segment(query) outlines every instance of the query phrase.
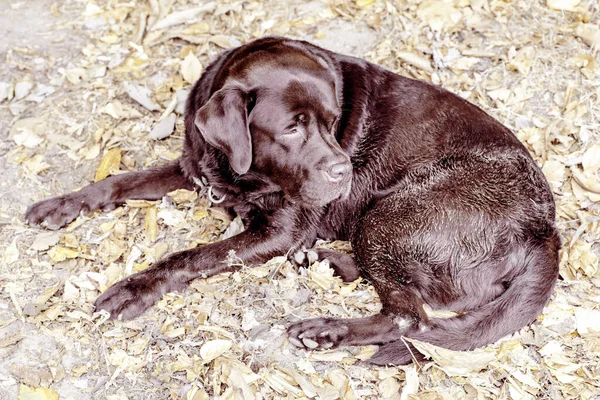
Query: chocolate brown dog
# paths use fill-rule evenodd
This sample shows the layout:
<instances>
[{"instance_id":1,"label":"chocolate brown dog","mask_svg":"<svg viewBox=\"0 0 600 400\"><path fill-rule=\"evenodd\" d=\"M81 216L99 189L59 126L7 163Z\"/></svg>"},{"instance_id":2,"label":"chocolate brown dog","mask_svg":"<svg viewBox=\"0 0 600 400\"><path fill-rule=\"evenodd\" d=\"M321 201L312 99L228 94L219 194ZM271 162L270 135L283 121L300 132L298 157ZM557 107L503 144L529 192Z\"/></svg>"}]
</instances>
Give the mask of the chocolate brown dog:
<instances>
[{"instance_id":1,"label":"chocolate brown dog","mask_svg":"<svg viewBox=\"0 0 600 400\"><path fill-rule=\"evenodd\" d=\"M230 249L248 265L259 264L288 251L312 246L317 238L351 240L355 258L319 249L319 258L329 258L335 271L347 282L363 276L373 284L382 302L381 314L357 319L321 318L297 322L288 328L290 343L310 348L328 348L341 345L382 344L370 362L377 364L406 364L413 358L401 335L452 349L467 350L491 343L533 322L549 299L557 276L559 240L554 222L555 208L551 191L539 167L511 132L475 106L445 90L426 83L402 77L362 60L337 54L304 42L270 37L224 52L211 64L193 88L187 104L185 146L182 158L159 168L110 177L76 192L34 204L26 213L27 222L57 230L78 216L96 209L111 209L129 199L160 199L168 192L179 188L194 189L194 180L203 179L222 197L224 206L242 216L246 230L227 240L170 255L144 271L115 284L96 300L96 310L107 310L113 318L134 319L167 292L184 289L191 280L238 269L225 261ZM423 304L458 312L459 316L447 319L428 318L423 308Z\"/></svg>"}]
</instances>

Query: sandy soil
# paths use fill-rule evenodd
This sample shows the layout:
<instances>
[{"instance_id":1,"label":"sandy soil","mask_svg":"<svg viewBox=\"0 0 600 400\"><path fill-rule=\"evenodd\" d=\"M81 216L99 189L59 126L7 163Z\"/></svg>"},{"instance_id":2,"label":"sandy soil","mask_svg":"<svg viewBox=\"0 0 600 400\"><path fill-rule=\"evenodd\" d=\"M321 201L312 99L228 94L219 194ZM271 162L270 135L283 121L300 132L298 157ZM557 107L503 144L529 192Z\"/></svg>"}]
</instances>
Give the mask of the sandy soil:
<instances>
[{"instance_id":1,"label":"sandy soil","mask_svg":"<svg viewBox=\"0 0 600 400\"><path fill-rule=\"evenodd\" d=\"M533 1L468 0L346 1L227 1L214 3L210 11L191 18L189 12L205 2L198 0L98 1L8 0L0 2L0 299L0 398L73 399L266 399L275 398L366 399L600 398L600 276L598 269L600 226L600 145L599 6L595 0ZM222 48L270 33L310 40L327 48L365 58L401 74L434 82L472 101L513 129L543 167L557 198L558 224L565 244L561 256L561 279L551 303L533 326L475 353L433 353L434 362L398 368L373 368L361 362L375 350L370 346L309 353L291 347L283 334L286 325L299 318L318 316L357 317L378 311L379 302L368 282L340 283L325 263L298 271L280 258L256 269L196 282L184 294L169 294L150 311L132 322L112 322L92 313L93 300L114 281L146 267L166 253L221 239L231 222L205 198L189 193L176 193L159 202L134 202L109 213L95 213L56 233L27 227L21 219L29 203L74 190L92 182L103 157L114 148L120 156L110 173L141 169L178 157L183 136L180 114L172 135L158 142L147 137L165 110L173 112L177 91L189 88L182 71L189 53L204 67ZM133 100L122 85L126 80L149 89L160 110L151 112ZM182 9L188 12L167 29L153 29ZM326 244L348 251L347 243Z\"/></svg>"}]
</instances>

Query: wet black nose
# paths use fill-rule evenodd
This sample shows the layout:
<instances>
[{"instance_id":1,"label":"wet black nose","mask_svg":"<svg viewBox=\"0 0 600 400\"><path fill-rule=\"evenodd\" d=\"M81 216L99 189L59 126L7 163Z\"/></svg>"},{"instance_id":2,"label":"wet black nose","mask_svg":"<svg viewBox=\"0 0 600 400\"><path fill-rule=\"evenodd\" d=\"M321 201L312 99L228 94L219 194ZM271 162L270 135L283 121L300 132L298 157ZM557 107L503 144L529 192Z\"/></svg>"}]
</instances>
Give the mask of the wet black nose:
<instances>
[{"instance_id":1,"label":"wet black nose","mask_svg":"<svg viewBox=\"0 0 600 400\"><path fill-rule=\"evenodd\" d=\"M328 180L333 183L342 181L351 171L352 167L351 163L347 162L343 162L339 163L335 163L330 166L326 170L326 175Z\"/></svg>"}]
</instances>

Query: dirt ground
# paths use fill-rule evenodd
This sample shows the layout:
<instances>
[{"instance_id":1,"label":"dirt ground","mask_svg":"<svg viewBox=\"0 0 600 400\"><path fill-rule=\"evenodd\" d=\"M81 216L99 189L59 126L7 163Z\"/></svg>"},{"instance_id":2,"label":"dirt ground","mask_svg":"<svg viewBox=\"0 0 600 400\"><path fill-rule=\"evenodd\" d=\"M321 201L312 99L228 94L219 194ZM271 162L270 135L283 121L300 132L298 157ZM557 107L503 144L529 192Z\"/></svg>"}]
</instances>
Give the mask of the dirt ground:
<instances>
[{"instance_id":1,"label":"dirt ground","mask_svg":"<svg viewBox=\"0 0 600 400\"><path fill-rule=\"evenodd\" d=\"M600 228L600 73L598 51L600 47L599 6L596 0L398 0L314 1L89 0L8 0L0 2L0 335L0 399L269 399L274 398L391 399L600 399L600 275L598 267ZM533 326L475 352L450 352L423 345L434 361L404 367L374 368L363 362L375 351L374 345L307 353L290 346L284 334L286 325L300 318L319 316L355 317L373 314L380 306L368 282L341 283L324 262L297 271L281 256L258 268L196 282L184 293L166 295L156 306L135 321L115 322L93 313L93 300L112 283L151 264L166 253L215 241L239 228L203 196L179 190L159 202L132 202L111 212L96 212L55 233L26 226L21 219L28 205L43 198L75 190L102 176L149 167L178 157L183 141L181 106L189 85L216 54L226 48L270 33L313 41L329 49L362 57L401 74L439 84L473 102L514 130L544 169L557 199L557 218L564 244L561 253L561 279L552 300ZM159 132L168 138L156 141L148 135L171 114L177 116L174 128ZM321 244L350 252L346 242Z\"/></svg>"}]
</instances>

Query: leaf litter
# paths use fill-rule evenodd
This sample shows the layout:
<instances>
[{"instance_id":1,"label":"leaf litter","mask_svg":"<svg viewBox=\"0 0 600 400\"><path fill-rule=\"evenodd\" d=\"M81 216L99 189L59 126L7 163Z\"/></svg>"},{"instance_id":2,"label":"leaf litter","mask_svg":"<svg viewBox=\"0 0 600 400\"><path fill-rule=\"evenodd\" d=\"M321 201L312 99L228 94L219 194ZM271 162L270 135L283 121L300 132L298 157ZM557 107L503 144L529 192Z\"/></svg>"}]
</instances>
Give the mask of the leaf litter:
<instances>
[{"instance_id":1,"label":"leaf litter","mask_svg":"<svg viewBox=\"0 0 600 400\"><path fill-rule=\"evenodd\" d=\"M57 19L50 31L67 30L86 39L67 57L41 57L37 47L11 47L0 67L0 115L5 123L2 156L8 170L17 172L2 189L14 201L0 200L0 260L0 397L27 399L84 398L135 399L239 399L294 398L347 399L599 398L600 388L600 205L600 73L598 53L600 46L599 5L593 0L502 1L498 0L411 0L249 1L151 0L147 2L77 0L50 4L50 11ZM27 204L117 174L161 164L179 157L183 135L182 113L187 91L213 57L226 48L269 34L305 39L370 60L398 73L438 84L477 104L513 130L542 167L556 196L558 225L563 239L559 282L551 302L533 325L495 344L470 352L449 351L424 343L414 343L432 360L395 368L371 367L364 363L376 350L375 345L307 352L292 347L285 335L285 327L296 319L323 316L346 318L370 315L381 308L373 288L361 280L346 285L334 275L327 262L312 262L308 268L295 269L283 254L259 267L194 281L185 293L165 295L151 310L132 322L107 321L105 315L92 313L93 300L114 282L149 266L169 252L208 244L242 229L224 211L204 197L181 189L158 201L130 201L114 210L79 218L62 231L47 232L25 226L21 220ZM351 249L345 241L319 244L350 253ZM10 1L13 10L23 6L17 1Z\"/></svg>"}]
</instances>

